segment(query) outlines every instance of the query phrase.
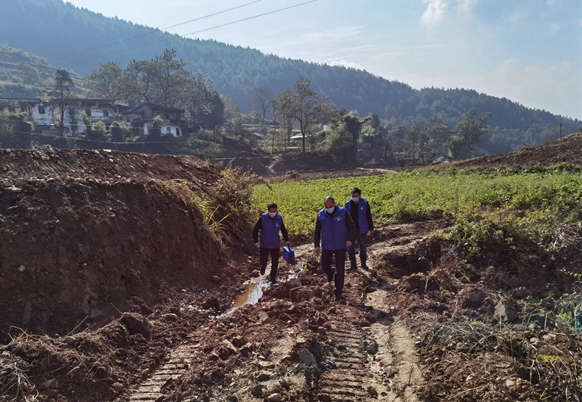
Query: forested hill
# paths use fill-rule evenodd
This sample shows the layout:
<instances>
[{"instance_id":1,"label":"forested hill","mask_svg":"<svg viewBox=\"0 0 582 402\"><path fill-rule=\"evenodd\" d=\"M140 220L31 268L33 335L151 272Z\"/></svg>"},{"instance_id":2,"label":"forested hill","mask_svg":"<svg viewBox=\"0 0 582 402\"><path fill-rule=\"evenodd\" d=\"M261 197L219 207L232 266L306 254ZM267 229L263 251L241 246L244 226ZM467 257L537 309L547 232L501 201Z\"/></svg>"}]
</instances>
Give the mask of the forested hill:
<instances>
[{"instance_id":1,"label":"forested hill","mask_svg":"<svg viewBox=\"0 0 582 402\"><path fill-rule=\"evenodd\" d=\"M108 18L84 9L79 9L61 0L0 0L0 39L4 44L31 52L47 58L54 66L68 68L86 76L105 61L117 61L123 66L132 59L141 60L150 59L172 47L194 72L199 72L211 80L219 93L229 95L244 111L252 86L266 86L275 95L292 86L300 75L310 78L318 94L328 96L338 107L350 110L357 109L361 116L375 113L393 125L414 123L422 124L430 117L439 117L451 127L470 108L475 107L479 113L492 112L491 126L505 128L527 127L532 123L542 126L558 126L561 122L567 132L580 128L580 122L560 117L544 111L529 109L509 100L492 97L469 90L426 89L418 91L403 83L386 80L363 71L341 67L334 67L266 55L256 50L228 45L214 41L192 40L113 18ZM112 43L116 45L91 50Z\"/></svg>"},{"instance_id":2,"label":"forested hill","mask_svg":"<svg viewBox=\"0 0 582 402\"><path fill-rule=\"evenodd\" d=\"M47 88L51 86L51 81L55 73L56 69L47 59L25 51L0 44L0 97L9 98L35 98L45 96ZM81 77L73 73L71 77L80 88L84 83L80 81Z\"/></svg>"}]
</instances>

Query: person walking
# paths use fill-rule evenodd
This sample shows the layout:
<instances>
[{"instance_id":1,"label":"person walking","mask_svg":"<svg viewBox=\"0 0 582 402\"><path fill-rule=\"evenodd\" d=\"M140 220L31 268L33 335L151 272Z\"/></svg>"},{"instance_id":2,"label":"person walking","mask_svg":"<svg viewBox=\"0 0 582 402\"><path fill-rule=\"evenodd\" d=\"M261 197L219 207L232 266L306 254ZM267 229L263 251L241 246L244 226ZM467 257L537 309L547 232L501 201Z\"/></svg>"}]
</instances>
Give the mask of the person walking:
<instances>
[{"instance_id":1,"label":"person walking","mask_svg":"<svg viewBox=\"0 0 582 402\"><path fill-rule=\"evenodd\" d=\"M278 206L274 203L270 203L267 208L267 212L262 214L256 223L253 232L253 238L256 246L259 250L261 270L260 271L261 275L265 274L269 256L271 256L271 263L270 280L273 285L277 282L277 272L280 254L280 232L287 243L289 243L289 239L288 232L284 224L282 216L278 212Z\"/></svg>"},{"instance_id":2,"label":"person walking","mask_svg":"<svg viewBox=\"0 0 582 402\"><path fill-rule=\"evenodd\" d=\"M321 252L321 264L323 269L327 276L327 281L331 284L334 278L334 273L331 266L332 257L336 258L335 259L336 270L335 275L335 289L334 293L337 300L346 299L342 292L344 287L345 273L346 249L352 245L356 232L354 224L349 214L345 208L336 205L334 198L327 196L324 201L324 209L320 210L317 215L316 224L314 235L314 242L316 254Z\"/></svg>"},{"instance_id":3,"label":"person walking","mask_svg":"<svg viewBox=\"0 0 582 402\"><path fill-rule=\"evenodd\" d=\"M368 270L367 261L367 249L366 236L368 233L372 234L374 230L372 216L370 206L367 200L361 197L361 190L358 188L354 188L351 193L353 198L346 202L345 207L352 219L356 228L356 241L359 243L361 268ZM357 269L354 243L349 247L348 252L350 263L350 268L346 271L353 271Z\"/></svg>"}]
</instances>

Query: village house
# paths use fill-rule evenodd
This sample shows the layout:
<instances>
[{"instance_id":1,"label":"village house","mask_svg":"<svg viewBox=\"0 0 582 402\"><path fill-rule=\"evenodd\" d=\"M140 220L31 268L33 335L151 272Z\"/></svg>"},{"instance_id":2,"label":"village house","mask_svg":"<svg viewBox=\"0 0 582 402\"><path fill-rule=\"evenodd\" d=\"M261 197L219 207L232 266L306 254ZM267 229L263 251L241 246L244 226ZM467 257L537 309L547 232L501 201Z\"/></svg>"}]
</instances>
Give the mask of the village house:
<instances>
[{"instance_id":1,"label":"village house","mask_svg":"<svg viewBox=\"0 0 582 402\"><path fill-rule=\"evenodd\" d=\"M100 99L80 99L64 99L65 109L63 125L68 133L74 132L80 134L85 133L85 126L83 120L83 115L87 116L93 124L102 120L108 130L114 121L123 121L140 129L142 135L147 136L151 128L151 121L158 115L162 118L163 122L161 129L161 135L170 134L176 137L183 137L187 132L187 124L184 118L185 110L146 103L133 108L127 106L114 104L112 100ZM59 101L54 99L51 103L37 99L0 99L0 110L9 113L16 113L27 112L34 123L38 132L45 134L54 134L55 129L59 127L60 111Z\"/></svg>"},{"instance_id":2,"label":"village house","mask_svg":"<svg viewBox=\"0 0 582 402\"><path fill-rule=\"evenodd\" d=\"M92 123L103 121L107 130L113 121L123 121L122 113L130 110L130 106L116 105L112 101L104 99L65 99L65 105L64 126L71 131L73 117L76 123L75 131L78 133L85 133L85 126L81 115L85 114Z\"/></svg>"},{"instance_id":3,"label":"village house","mask_svg":"<svg viewBox=\"0 0 582 402\"><path fill-rule=\"evenodd\" d=\"M135 127L139 127L143 129L142 135L148 135L149 131L151 128L151 121L158 115L164 120L161 129L161 135L170 134L176 137L180 137L185 136L187 124L183 118L185 110L147 103L144 103L131 110L122 113L126 122L130 122Z\"/></svg>"},{"instance_id":4,"label":"village house","mask_svg":"<svg viewBox=\"0 0 582 402\"><path fill-rule=\"evenodd\" d=\"M30 117L35 123L38 129L50 128L53 123L52 110L48 102L37 99L14 99L0 98L0 111L7 113L28 113Z\"/></svg>"}]
</instances>

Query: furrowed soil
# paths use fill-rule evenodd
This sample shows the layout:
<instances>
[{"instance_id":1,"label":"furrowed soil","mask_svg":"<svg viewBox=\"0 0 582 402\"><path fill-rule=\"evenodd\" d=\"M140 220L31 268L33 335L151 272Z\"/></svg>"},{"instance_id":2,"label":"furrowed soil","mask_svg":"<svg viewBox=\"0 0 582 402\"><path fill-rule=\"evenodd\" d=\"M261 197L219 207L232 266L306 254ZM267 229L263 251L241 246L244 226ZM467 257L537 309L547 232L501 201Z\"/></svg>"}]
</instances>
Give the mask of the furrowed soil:
<instances>
[{"instance_id":1,"label":"furrowed soil","mask_svg":"<svg viewBox=\"0 0 582 402\"><path fill-rule=\"evenodd\" d=\"M4 346L0 346L0 401L82 401L581 401L582 341L530 296L540 285L514 292L502 292L447 277L447 272L436 268L459 262L450 249L435 245L430 234L451 229L455 218L437 212L423 220L380 226L370 238L370 269L346 273L345 301L336 301L307 240L293 239L298 265L280 264L279 283L271 287L258 272L258 253L249 246L251 224L227 209L243 186L236 177L196 158L66 150L58 151L0 151L1 174L0 219L0 329Z\"/></svg>"}]
</instances>

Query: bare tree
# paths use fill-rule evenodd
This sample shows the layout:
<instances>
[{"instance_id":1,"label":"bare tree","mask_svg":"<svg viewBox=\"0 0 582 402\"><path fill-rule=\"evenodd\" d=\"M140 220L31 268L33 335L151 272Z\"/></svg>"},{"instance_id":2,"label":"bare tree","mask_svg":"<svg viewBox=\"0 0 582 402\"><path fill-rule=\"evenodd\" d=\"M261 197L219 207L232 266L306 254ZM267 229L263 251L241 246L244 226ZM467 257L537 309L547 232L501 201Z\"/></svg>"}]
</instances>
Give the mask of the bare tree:
<instances>
[{"instance_id":1,"label":"bare tree","mask_svg":"<svg viewBox=\"0 0 582 402\"><path fill-rule=\"evenodd\" d=\"M284 116L297 122L302 135L302 152L305 153L306 149L306 134L311 126L321 121L330 111L334 106L328 102L328 97L320 97L311 87L311 79L300 76L294 86L294 90L286 90L277 97L277 107Z\"/></svg>"},{"instance_id":2,"label":"bare tree","mask_svg":"<svg viewBox=\"0 0 582 402\"><path fill-rule=\"evenodd\" d=\"M262 115L262 123L265 123L266 114L268 110L272 103L272 92L266 87L256 86L251 89L251 97L247 101L247 105L254 105L260 108Z\"/></svg>"},{"instance_id":3,"label":"bare tree","mask_svg":"<svg viewBox=\"0 0 582 402\"><path fill-rule=\"evenodd\" d=\"M56 98L59 109L60 119L59 121L61 134L62 137L64 134L64 120L66 104L66 99L71 97L74 89L75 85L73 81L70 76L69 72L65 69L58 69L55 73L54 79L53 98L54 99L56 95Z\"/></svg>"}]
</instances>

